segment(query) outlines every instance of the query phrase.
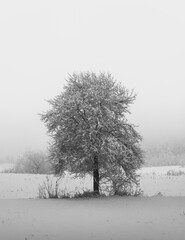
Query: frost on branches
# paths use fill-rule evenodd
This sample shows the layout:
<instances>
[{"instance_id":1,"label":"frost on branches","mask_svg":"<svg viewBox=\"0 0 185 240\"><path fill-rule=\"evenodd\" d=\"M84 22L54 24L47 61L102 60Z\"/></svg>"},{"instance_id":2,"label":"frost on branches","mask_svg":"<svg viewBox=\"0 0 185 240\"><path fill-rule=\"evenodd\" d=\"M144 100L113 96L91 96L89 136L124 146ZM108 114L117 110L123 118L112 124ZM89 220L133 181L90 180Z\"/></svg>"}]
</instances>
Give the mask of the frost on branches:
<instances>
[{"instance_id":1,"label":"frost on branches","mask_svg":"<svg viewBox=\"0 0 185 240\"><path fill-rule=\"evenodd\" d=\"M114 186L115 193L125 187L127 184L138 183L136 172L143 162L142 150L139 145L142 137L135 130L134 125L130 124L126 118L126 114L130 113L129 110L130 105L134 102L136 95L129 91L123 86L115 81L111 74L107 74L101 73L98 75L88 72L77 74L69 75L67 82L61 94L48 101L51 107L49 111L41 115L41 119L45 124L51 137L50 150L50 155L51 161L55 169L56 174L62 174L65 170L78 175L93 174L94 193L99 194L101 181L110 181Z\"/></svg>"}]
</instances>

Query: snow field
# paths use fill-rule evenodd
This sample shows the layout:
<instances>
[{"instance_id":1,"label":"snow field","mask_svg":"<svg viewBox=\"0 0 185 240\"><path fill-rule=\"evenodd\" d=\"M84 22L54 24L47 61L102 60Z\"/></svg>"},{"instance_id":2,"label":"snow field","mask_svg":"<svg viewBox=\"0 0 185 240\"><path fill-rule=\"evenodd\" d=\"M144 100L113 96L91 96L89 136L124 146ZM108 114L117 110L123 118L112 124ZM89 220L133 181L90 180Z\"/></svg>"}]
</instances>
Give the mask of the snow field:
<instances>
[{"instance_id":1,"label":"snow field","mask_svg":"<svg viewBox=\"0 0 185 240\"><path fill-rule=\"evenodd\" d=\"M124 240L153 240L157 239L162 240L183 240L185 233L185 198L175 197L153 197L149 198L145 197L113 197L105 199L74 199L64 200L66 199L30 200L0 200L0 239L5 240L73 240Z\"/></svg>"},{"instance_id":2,"label":"snow field","mask_svg":"<svg viewBox=\"0 0 185 240\"><path fill-rule=\"evenodd\" d=\"M172 166L168 167L151 167L143 168L137 172L140 174L140 187L143 192L144 196L154 196L159 193L165 196L185 196L185 168L178 166ZM0 199L22 199L37 198L39 185L42 185L43 181L46 181L46 175L32 174L20 174L4 173L0 173ZM66 174L65 175L60 182L59 189L65 193L72 195L76 192L81 192L84 190L92 190L92 177L88 176L84 178L79 178L75 179L73 175ZM57 178L51 175L50 174L49 179L55 184ZM168 172L170 171L176 173L180 172L180 175L169 175Z\"/></svg>"},{"instance_id":3,"label":"snow field","mask_svg":"<svg viewBox=\"0 0 185 240\"><path fill-rule=\"evenodd\" d=\"M157 239L162 240L184 240L185 232L185 176L183 173L185 169L181 167L157 167L153 168L144 168L140 170L141 178L141 188L146 196L154 196L152 197L114 197L95 199L29 199L38 197L38 186L46 179L46 175L10 174L0 173L0 239L5 240L90 240L136 240L153 240ZM60 188L72 194L76 191L92 188L92 180L89 176L84 179L75 179L67 173L60 183ZM50 176L51 181L56 181L56 177ZM166 197L161 197L156 194L160 192ZM176 174L168 174L171 171Z\"/></svg>"}]
</instances>

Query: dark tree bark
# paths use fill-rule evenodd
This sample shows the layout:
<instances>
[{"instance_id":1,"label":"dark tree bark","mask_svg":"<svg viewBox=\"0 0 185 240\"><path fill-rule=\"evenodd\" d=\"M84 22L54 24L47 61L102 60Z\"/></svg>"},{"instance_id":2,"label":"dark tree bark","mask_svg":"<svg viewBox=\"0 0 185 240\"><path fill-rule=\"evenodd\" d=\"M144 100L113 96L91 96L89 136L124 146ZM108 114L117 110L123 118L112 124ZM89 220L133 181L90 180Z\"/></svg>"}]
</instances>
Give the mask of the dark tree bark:
<instances>
[{"instance_id":1,"label":"dark tree bark","mask_svg":"<svg viewBox=\"0 0 185 240\"><path fill-rule=\"evenodd\" d=\"M94 193L99 194L99 169L98 162L98 158L96 155L94 158L94 162L93 177L93 187Z\"/></svg>"}]
</instances>

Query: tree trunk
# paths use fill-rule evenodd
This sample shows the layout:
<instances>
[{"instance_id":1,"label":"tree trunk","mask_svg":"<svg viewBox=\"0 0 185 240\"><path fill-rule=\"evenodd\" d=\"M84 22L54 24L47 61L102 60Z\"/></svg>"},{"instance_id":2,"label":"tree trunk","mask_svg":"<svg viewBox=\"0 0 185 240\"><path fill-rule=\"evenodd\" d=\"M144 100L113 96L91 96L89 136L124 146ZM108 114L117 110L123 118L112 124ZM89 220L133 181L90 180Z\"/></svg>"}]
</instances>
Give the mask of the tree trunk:
<instances>
[{"instance_id":1,"label":"tree trunk","mask_svg":"<svg viewBox=\"0 0 185 240\"><path fill-rule=\"evenodd\" d=\"M99 170L98 161L98 157L96 156L94 157L94 161L93 176L93 187L94 193L99 194Z\"/></svg>"}]
</instances>

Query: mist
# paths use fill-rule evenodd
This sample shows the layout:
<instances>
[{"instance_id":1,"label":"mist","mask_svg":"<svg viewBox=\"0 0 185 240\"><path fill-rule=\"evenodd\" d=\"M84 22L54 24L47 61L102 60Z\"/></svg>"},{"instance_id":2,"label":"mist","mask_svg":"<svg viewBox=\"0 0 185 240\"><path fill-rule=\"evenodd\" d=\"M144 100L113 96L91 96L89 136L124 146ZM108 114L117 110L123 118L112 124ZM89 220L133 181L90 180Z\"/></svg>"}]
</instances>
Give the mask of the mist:
<instances>
[{"instance_id":1,"label":"mist","mask_svg":"<svg viewBox=\"0 0 185 240\"><path fill-rule=\"evenodd\" d=\"M185 96L184 92L185 84L185 73L184 69L185 61L185 37L184 26L185 18L184 11L185 3L181 1L172 2L166 1L145 1L107 0L88 2L84 0L77 1L51 1L35 0L30 2L9 0L0 2L0 52L0 101L1 105L0 118L0 159L10 156L16 157L26 151L34 149L46 150L49 139L46 132L46 128L40 120L39 113L46 111L49 107L46 100L54 97L61 92L69 73L84 71L109 72L127 88L138 94L136 100L130 109L131 113L127 118L137 126L137 130L143 137L143 147L159 145L168 142L174 142L183 140L185 131L185 115L184 110Z\"/></svg>"}]
</instances>

